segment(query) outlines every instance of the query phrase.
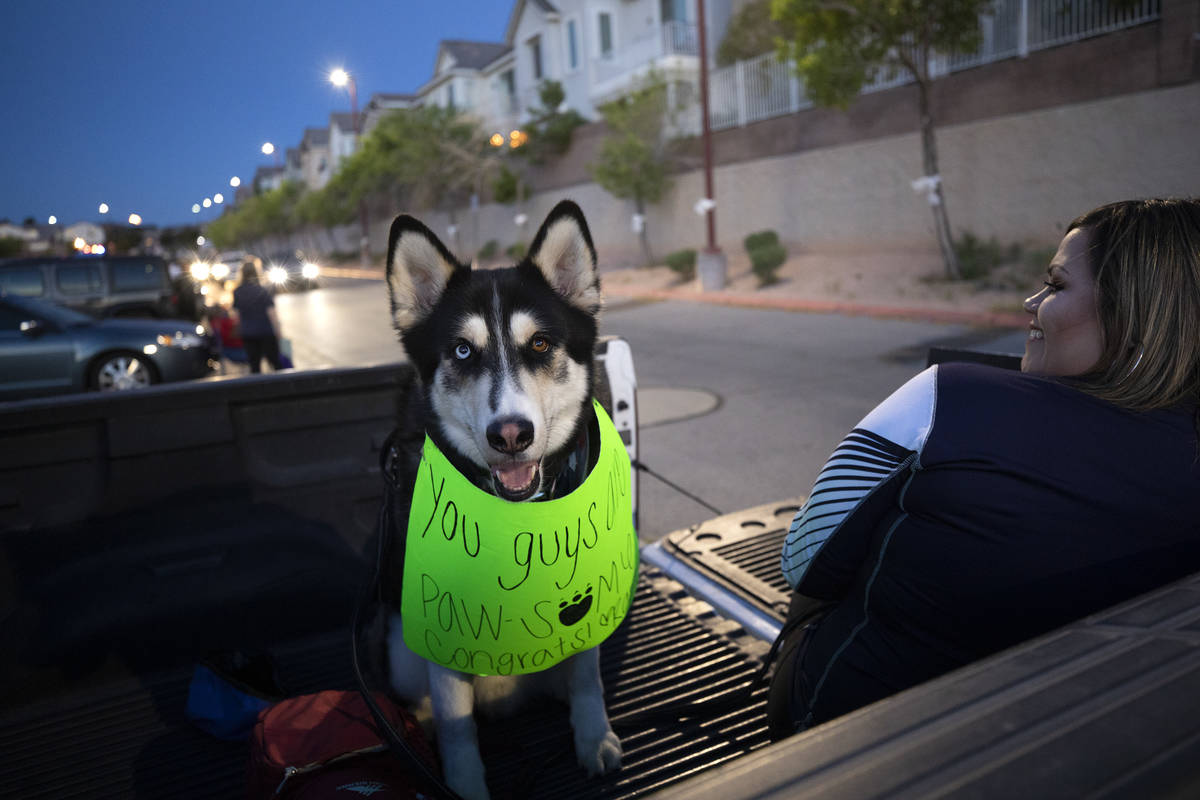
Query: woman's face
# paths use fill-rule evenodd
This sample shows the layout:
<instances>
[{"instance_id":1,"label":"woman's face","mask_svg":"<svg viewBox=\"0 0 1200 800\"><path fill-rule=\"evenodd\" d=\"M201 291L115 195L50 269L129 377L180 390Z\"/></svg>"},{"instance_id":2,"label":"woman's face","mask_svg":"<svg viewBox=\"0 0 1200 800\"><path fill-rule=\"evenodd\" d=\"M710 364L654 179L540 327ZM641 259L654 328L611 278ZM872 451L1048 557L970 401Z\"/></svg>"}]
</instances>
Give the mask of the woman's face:
<instances>
[{"instance_id":1,"label":"woman's face","mask_svg":"<svg viewBox=\"0 0 1200 800\"><path fill-rule=\"evenodd\" d=\"M1088 232L1078 227L1065 236L1049 266L1043 289L1025 300L1024 309L1033 315L1021 365L1022 371L1037 375L1072 376L1085 373L1098 363L1103 349L1103 338L1097 306L1095 277L1087 257Z\"/></svg>"}]
</instances>

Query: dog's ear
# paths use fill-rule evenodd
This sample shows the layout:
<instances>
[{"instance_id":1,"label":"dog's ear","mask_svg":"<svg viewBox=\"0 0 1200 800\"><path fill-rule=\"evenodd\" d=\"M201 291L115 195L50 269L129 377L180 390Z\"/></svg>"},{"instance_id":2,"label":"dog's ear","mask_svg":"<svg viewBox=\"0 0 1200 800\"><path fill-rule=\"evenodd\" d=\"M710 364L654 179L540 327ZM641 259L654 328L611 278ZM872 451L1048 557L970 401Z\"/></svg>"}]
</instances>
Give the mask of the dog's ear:
<instances>
[{"instance_id":1,"label":"dog's ear","mask_svg":"<svg viewBox=\"0 0 1200 800\"><path fill-rule=\"evenodd\" d=\"M529 259L541 272L552 287L569 302L593 315L599 314L602 301L596 265L596 256L588 228L582 212L574 202L563 200L552 210L534 238L529 253Z\"/></svg>"},{"instance_id":2,"label":"dog's ear","mask_svg":"<svg viewBox=\"0 0 1200 800\"><path fill-rule=\"evenodd\" d=\"M393 222L390 230L386 272L386 277L394 326L398 332L403 332L421 321L429 314L440 297L451 274L457 269L463 268L435 235L422 223L409 215L400 215Z\"/></svg>"}]
</instances>

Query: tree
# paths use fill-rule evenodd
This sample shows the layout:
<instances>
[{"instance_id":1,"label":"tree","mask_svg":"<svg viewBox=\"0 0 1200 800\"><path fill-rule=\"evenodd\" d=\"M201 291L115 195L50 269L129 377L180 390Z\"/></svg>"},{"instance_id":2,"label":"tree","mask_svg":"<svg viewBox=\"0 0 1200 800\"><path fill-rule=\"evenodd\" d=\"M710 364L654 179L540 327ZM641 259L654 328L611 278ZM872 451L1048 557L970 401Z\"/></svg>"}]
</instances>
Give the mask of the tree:
<instances>
[{"instance_id":1,"label":"tree","mask_svg":"<svg viewBox=\"0 0 1200 800\"><path fill-rule=\"evenodd\" d=\"M538 93L540 105L528 109L530 118L526 126L529 140L515 151L536 165L561 157L570 147L575 129L586 121L574 109L564 108L565 91L561 83L551 80L547 80L540 84Z\"/></svg>"},{"instance_id":2,"label":"tree","mask_svg":"<svg viewBox=\"0 0 1200 800\"><path fill-rule=\"evenodd\" d=\"M737 61L750 59L776 49L778 40L784 36L784 27L772 18L771 11L772 0L752 0L738 11L730 21L725 34L716 52L716 64L720 67L727 66Z\"/></svg>"},{"instance_id":3,"label":"tree","mask_svg":"<svg viewBox=\"0 0 1200 800\"><path fill-rule=\"evenodd\" d=\"M945 54L975 51L981 42L979 15L990 11L990 0L773 0L772 13L785 29L784 53L792 58L810 99L818 105L846 108L866 83L882 71L908 74L916 81L924 173L939 245L949 278L960 278L946 206L939 170L933 111L930 106L931 60L935 51Z\"/></svg>"},{"instance_id":4,"label":"tree","mask_svg":"<svg viewBox=\"0 0 1200 800\"><path fill-rule=\"evenodd\" d=\"M346 161L324 190L324 207L331 216L326 221L333 223L343 221L347 212L352 214L361 199L390 207L434 208L446 211L455 224L457 211L478 186L480 170L487 170L487 139L473 120L449 108L425 106L394 111L383 117L364 139L358 151Z\"/></svg>"},{"instance_id":5,"label":"tree","mask_svg":"<svg viewBox=\"0 0 1200 800\"><path fill-rule=\"evenodd\" d=\"M591 177L614 197L633 200L636 212L643 221L638 232L646 264L654 263L643 218L646 204L654 204L660 201L672 184L670 169L672 160L671 144L667 135L674 111L669 107L667 87L662 77L652 73L643 83L628 94L599 108L610 133L601 142L597 160L590 165Z\"/></svg>"}]
</instances>

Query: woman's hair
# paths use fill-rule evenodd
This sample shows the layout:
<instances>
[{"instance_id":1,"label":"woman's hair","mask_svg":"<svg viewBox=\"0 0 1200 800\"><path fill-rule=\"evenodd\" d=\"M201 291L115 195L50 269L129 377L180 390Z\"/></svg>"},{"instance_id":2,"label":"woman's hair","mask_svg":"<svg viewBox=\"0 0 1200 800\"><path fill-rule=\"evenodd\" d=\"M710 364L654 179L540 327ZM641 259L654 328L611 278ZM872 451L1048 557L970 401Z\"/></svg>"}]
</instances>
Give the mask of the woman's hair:
<instances>
[{"instance_id":1,"label":"woman's hair","mask_svg":"<svg viewBox=\"0 0 1200 800\"><path fill-rule=\"evenodd\" d=\"M1067 231L1082 227L1088 234L1088 257L1095 276L1098 312L1103 338L1103 350L1096 369L1078 377L1077 386L1124 408L1147 410L1200 402L1200 201L1193 199L1153 199L1118 202L1102 206L1074 219Z\"/></svg>"},{"instance_id":2,"label":"woman's hair","mask_svg":"<svg viewBox=\"0 0 1200 800\"><path fill-rule=\"evenodd\" d=\"M242 263L240 270L241 284L259 284L259 272L254 262L248 259Z\"/></svg>"}]
</instances>

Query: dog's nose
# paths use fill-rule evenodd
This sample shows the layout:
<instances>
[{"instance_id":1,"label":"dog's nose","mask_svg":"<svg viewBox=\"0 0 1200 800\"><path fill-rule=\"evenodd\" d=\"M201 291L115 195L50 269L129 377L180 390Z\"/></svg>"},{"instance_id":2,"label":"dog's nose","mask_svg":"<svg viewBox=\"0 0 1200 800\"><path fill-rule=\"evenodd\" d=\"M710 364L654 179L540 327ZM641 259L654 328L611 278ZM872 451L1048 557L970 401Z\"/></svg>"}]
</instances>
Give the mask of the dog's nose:
<instances>
[{"instance_id":1,"label":"dog's nose","mask_svg":"<svg viewBox=\"0 0 1200 800\"><path fill-rule=\"evenodd\" d=\"M516 454L526 449L532 444L534 436L534 427L531 421L520 417L508 417L495 420L488 427L486 433L487 439L491 447L500 452L510 454Z\"/></svg>"}]
</instances>

